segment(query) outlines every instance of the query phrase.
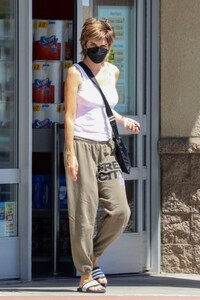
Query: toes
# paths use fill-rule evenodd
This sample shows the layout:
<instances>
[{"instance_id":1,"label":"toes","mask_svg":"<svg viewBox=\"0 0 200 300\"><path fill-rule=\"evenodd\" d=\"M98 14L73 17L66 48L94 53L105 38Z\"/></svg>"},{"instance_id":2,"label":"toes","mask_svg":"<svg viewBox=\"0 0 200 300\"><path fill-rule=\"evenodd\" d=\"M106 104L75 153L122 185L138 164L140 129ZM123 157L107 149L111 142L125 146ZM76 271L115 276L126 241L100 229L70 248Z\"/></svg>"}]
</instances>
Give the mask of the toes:
<instances>
[{"instance_id":1,"label":"toes","mask_svg":"<svg viewBox=\"0 0 200 300\"><path fill-rule=\"evenodd\" d=\"M104 288L100 285L96 287L92 287L88 289L91 291L105 291L105 288Z\"/></svg>"},{"instance_id":2,"label":"toes","mask_svg":"<svg viewBox=\"0 0 200 300\"><path fill-rule=\"evenodd\" d=\"M107 280L103 278L102 279L100 278L99 277L98 281L101 285L102 284L106 285L107 284Z\"/></svg>"}]
</instances>

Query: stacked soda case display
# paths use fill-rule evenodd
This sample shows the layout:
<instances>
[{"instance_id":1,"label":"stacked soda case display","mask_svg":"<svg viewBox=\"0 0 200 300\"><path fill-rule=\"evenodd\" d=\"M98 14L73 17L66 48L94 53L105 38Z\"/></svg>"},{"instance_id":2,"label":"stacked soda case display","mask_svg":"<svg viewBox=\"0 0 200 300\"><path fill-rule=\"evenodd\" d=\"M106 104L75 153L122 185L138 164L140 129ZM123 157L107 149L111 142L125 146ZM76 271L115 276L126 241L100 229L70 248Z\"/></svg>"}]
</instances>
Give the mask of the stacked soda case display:
<instances>
[{"instance_id":1,"label":"stacked soda case display","mask_svg":"<svg viewBox=\"0 0 200 300\"><path fill-rule=\"evenodd\" d=\"M69 233L69 220L66 218L61 218L60 221L60 233L59 246L60 256L71 256L70 236Z\"/></svg>"},{"instance_id":2,"label":"stacked soda case display","mask_svg":"<svg viewBox=\"0 0 200 300\"><path fill-rule=\"evenodd\" d=\"M51 208L51 194L52 196L51 189L51 176L49 175L37 174L32 176L32 205L33 209L46 209ZM67 197L66 184L66 180L65 176L61 175L60 177L59 190L59 205L60 209L67 209Z\"/></svg>"},{"instance_id":3,"label":"stacked soda case display","mask_svg":"<svg viewBox=\"0 0 200 300\"><path fill-rule=\"evenodd\" d=\"M51 255L51 222L50 218L33 218L32 227L32 236L33 234L32 243L32 252L33 256L44 256Z\"/></svg>"},{"instance_id":4,"label":"stacked soda case display","mask_svg":"<svg viewBox=\"0 0 200 300\"><path fill-rule=\"evenodd\" d=\"M33 110L33 128L50 128L54 122L59 123L62 128L64 121L64 83L67 71L73 62L73 24L71 20L33 20L33 77L32 88Z\"/></svg>"},{"instance_id":5,"label":"stacked soda case display","mask_svg":"<svg viewBox=\"0 0 200 300\"><path fill-rule=\"evenodd\" d=\"M33 217L32 229L33 237L32 248L32 252L33 256L47 256L51 255L51 234L52 224L51 218L47 217L41 217ZM32 203L33 209L45 209L51 207L51 175L40 175L33 175L32 186L33 195L32 198ZM70 255L70 246L69 231L68 218L60 218L60 230L59 247L61 256ZM59 203L60 209L67 209L67 200L66 181L65 176L60 175L59 194Z\"/></svg>"},{"instance_id":6,"label":"stacked soda case display","mask_svg":"<svg viewBox=\"0 0 200 300\"><path fill-rule=\"evenodd\" d=\"M51 230L52 226L50 218L35 218L33 219L32 228L32 236L33 234L32 243L32 252L33 256L50 256L51 254ZM59 246L59 250L60 256L70 256L71 254L71 250L69 232L69 228L68 219L66 218L62 218L61 217L59 226L60 226Z\"/></svg>"}]
</instances>

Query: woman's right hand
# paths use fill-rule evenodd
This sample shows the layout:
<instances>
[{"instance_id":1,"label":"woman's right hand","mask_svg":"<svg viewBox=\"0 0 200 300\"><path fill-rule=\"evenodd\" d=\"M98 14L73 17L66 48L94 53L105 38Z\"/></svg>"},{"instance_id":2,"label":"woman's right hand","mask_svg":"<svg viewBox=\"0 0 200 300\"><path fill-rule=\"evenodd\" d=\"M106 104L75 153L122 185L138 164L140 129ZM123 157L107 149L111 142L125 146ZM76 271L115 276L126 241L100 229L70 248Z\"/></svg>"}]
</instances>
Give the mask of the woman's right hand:
<instances>
[{"instance_id":1,"label":"woman's right hand","mask_svg":"<svg viewBox=\"0 0 200 300\"><path fill-rule=\"evenodd\" d=\"M73 181L76 181L77 180L78 168L78 163L77 159L75 155L69 153L68 155L67 153L67 172L70 177Z\"/></svg>"}]
</instances>

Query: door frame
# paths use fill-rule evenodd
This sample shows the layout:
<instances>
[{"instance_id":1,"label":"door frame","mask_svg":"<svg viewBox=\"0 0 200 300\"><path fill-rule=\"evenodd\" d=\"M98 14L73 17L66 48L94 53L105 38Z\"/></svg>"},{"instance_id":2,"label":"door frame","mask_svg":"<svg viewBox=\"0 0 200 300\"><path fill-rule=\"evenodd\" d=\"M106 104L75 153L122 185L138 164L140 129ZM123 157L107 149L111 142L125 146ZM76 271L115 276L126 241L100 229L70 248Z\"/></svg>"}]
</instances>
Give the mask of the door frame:
<instances>
[{"instance_id":1,"label":"door frame","mask_svg":"<svg viewBox=\"0 0 200 300\"><path fill-rule=\"evenodd\" d=\"M140 243L141 247L146 246L146 250L142 251L141 260L145 260L146 266L146 270L152 273L160 273L160 171L159 156L157 150L157 143L159 139L159 120L160 118L159 111L159 41L160 0L138 0L138 17L137 21L138 29L137 51L138 55L137 61L137 75L141 79L137 84L138 95L140 98L138 109L142 109L141 104L146 96L147 110L147 116L141 120L144 132L149 131L147 141L149 152L147 156L148 167L147 176L148 181L147 186L147 191L149 199L146 204L147 212L145 216L147 227L146 232L142 231L140 221L140 233L142 236ZM83 19L81 1L79 1L78 11L77 38L77 56L79 57L80 48L78 39L80 35L81 26ZM116 247L120 247L120 240L123 240L127 233L126 233L115 243L111 247L109 252L115 251ZM111 257L109 253L102 261L106 268L107 262ZM139 203L137 213L140 214L143 209L142 203ZM133 233L138 241L138 233ZM141 271L142 261L138 262ZM92 0L90 4L92 8L93 6ZM144 23L145 13L147 17ZM142 159L141 152L139 155L141 160ZM139 136L139 143L141 143L141 139ZM134 261L134 252L132 258ZM145 33L145 40L144 37L144 31ZM122 129L121 133L124 133Z\"/></svg>"},{"instance_id":2,"label":"door frame","mask_svg":"<svg viewBox=\"0 0 200 300\"><path fill-rule=\"evenodd\" d=\"M18 76L19 98L19 161L20 177L19 192L18 215L18 234L20 241L20 280L29 281L32 279L31 268L32 254L31 256L32 242L32 0L19 0L19 5L18 9L19 17L19 24L18 49L19 53L18 57L19 61L19 72Z\"/></svg>"},{"instance_id":3,"label":"door frame","mask_svg":"<svg viewBox=\"0 0 200 300\"><path fill-rule=\"evenodd\" d=\"M160 132L160 64L160 0L151 0L149 9L151 9L151 19L149 20L149 24L147 24L147 28L151 29L149 44L150 50L150 56L151 66L149 74L147 80L152 83L148 85L147 91L151 105L151 116L150 125L151 129L150 154L151 165L150 182L150 197L151 201L150 206L151 219L150 250L151 272L156 274L160 273L161 255L161 231L160 227L161 223L160 210L160 161L157 146L159 140Z\"/></svg>"},{"instance_id":4,"label":"door frame","mask_svg":"<svg viewBox=\"0 0 200 300\"><path fill-rule=\"evenodd\" d=\"M146 270L156 274L160 273L161 251L160 246L161 242L160 217L160 161L157 149L157 145L159 138L160 111L159 106L160 101L159 97L160 81L159 63L160 59L159 55L160 51L160 0L138 0L137 23L138 28L137 31L137 76L139 79L137 85L137 95L139 98L138 108L141 116L142 104L144 97L146 97L147 109L147 117L141 120L144 132L149 130L147 141L148 146L149 144L149 152L147 156L147 161L149 165L147 173L147 192L150 196L146 195L149 200L146 204L147 213L145 214L147 227L146 232L141 230L141 222L138 224L140 233L142 235L142 239L140 242L141 247L146 246L145 252L142 250L141 260L145 260ZM139 203L137 213L140 215L143 208L141 203ZM143 261L139 261L139 266L143 265ZM138 239L137 233L134 233L136 239ZM139 159L142 159L140 152L139 155ZM139 143L141 143L141 137L139 137ZM134 261L134 252L132 258ZM144 21L145 15L147 20ZM128 177L126 174L124 178ZM144 83L144 77L145 79L145 86Z\"/></svg>"}]
</instances>

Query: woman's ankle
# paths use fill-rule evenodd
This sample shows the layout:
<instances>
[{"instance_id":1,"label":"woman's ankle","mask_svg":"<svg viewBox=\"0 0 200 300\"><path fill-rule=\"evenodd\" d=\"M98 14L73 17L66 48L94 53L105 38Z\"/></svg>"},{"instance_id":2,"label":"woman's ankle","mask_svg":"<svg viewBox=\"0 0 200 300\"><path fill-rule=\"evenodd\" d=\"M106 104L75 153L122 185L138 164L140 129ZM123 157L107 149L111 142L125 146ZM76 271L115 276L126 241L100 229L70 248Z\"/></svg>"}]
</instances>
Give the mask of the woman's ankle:
<instances>
[{"instance_id":1,"label":"woman's ankle","mask_svg":"<svg viewBox=\"0 0 200 300\"><path fill-rule=\"evenodd\" d=\"M94 257L92 263L93 261L93 268L97 267L98 265L98 257Z\"/></svg>"},{"instance_id":2,"label":"woman's ankle","mask_svg":"<svg viewBox=\"0 0 200 300\"><path fill-rule=\"evenodd\" d=\"M86 282L92 280L93 278L91 274L84 274L86 275L81 275L80 282L80 286L81 286Z\"/></svg>"}]
</instances>

